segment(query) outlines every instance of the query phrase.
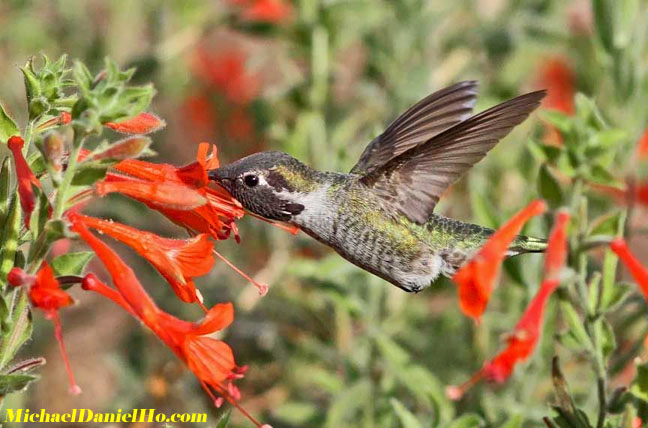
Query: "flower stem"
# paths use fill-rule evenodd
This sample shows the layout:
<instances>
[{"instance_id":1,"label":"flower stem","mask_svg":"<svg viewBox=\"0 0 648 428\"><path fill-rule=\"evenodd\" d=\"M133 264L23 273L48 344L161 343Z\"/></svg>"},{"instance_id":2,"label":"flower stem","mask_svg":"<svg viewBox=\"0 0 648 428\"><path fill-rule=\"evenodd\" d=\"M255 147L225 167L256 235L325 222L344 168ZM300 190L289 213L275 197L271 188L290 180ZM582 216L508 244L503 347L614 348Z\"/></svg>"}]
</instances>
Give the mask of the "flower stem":
<instances>
[{"instance_id":1,"label":"flower stem","mask_svg":"<svg viewBox=\"0 0 648 428\"><path fill-rule=\"evenodd\" d=\"M54 211L54 219L60 219L64 212L67 199L67 194L75 174L75 170L78 162L78 156L83 145L85 137L78 137L78 131L75 130L75 135L73 145L68 161L66 170L57 193Z\"/></svg>"}]
</instances>

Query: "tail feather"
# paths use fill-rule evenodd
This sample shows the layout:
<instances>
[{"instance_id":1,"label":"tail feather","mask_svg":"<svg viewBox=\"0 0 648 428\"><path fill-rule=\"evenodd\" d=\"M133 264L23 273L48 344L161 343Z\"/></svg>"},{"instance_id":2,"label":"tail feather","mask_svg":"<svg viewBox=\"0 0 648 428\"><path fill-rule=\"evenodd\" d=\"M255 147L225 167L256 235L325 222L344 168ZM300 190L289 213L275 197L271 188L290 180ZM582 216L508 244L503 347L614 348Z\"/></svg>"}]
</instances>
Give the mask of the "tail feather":
<instances>
[{"instance_id":1,"label":"tail feather","mask_svg":"<svg viewBox=\"0 0 648 428\"><path fill-rule=\"evenodd\" d=\"M542 238L538 238L519 235L514 241L510 247L509 246L509 251L513 252L515 255L527 253L535 253L544 252L547 247L547 240Z\"/></svg>"}]
</instances>

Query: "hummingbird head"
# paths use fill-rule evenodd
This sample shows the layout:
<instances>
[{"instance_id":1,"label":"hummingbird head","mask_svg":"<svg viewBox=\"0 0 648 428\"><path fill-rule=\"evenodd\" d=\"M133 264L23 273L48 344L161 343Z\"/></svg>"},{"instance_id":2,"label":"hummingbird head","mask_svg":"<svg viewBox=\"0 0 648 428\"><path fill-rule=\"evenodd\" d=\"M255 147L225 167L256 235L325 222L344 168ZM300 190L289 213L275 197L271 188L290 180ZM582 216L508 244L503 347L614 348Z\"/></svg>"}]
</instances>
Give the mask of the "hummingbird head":
<instances>
[{"instance_id":1,"label":"hummingbird head","mask_svg":"<svg viewBox=\"0 0 648 428\"><path fill-rule=\"evenodd\" d=\"M315 172L288 154L275 151L267 151L251 155L208 172L209 178L215 181L224 188L247 209L252 212L268 219L283 221L289 221L304 210L304 206L298 202L299 196L304 194L308 189L310 176Z\"/></svg>"}]
</instances>

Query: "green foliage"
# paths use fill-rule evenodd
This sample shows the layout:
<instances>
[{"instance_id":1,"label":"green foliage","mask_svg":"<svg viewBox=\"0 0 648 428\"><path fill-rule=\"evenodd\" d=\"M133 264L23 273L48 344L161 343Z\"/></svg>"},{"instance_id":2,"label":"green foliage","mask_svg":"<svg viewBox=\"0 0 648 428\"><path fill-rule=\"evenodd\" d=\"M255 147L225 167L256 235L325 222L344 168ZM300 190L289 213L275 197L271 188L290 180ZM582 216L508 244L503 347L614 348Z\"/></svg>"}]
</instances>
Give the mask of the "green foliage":
<instances>
[{"instance_id":1,"label":"green foliage","mask_svg":"<svg viewBox=\"0 0 648 428\"><path fill-rule=\"evenodd\" d=\"M15 74L11 67L41 49L58 61L30 60L22 69L28 97L27 113L14 115L24 126L29 162L41 175L46 192L58 192L50 219L41 203L30 220L32 232L25 230L6 158L0 168L0 224L11 225L0 228L0 282L14 265L36 265L58 239L72 236L61 220L63 211L115 162L148 147L99 140L103 123L129 118L144 110L155 93L150 86L133 86L152 79L161 95L154 109L170 121L168 132L155 135L155 146L170 164L190 161L189 144L206 138L217 143L222 161L261 149L281 149L320 169L348 171L364 148L399 112L435 89L466 78L481 81L477 112L540 83L544 66L557 56L564 57L577 92L572 114L544 109L518 128L445 195L436 212L495 228L537 194L549 200L552 209L567 206L572 216L569 265L561 274L562 286L548 305L543 337L533 354L503 386L479 384L457 404L446 397L445 386L465 382L500 346L540 284L542 257L527 254L508 261L481 326L473 326L457 309L455 285L443 281L417 295L407 295L357 269L300 234L296 238L249 218L240 222L242 245L217 244L239 266L271 283L270 293L257 303L255 292L217 262L212 276L198 286L208 302L234 300L237 317L225 340L233 344L237 362L252 367L240 385L256 416L274 426L429 426L452 427L508 426L587 426L630 427L635 415L647 420L643 362L630 386L628 376L637 358L646 359L641 343L648 330L642 297L618 268L617 257L609 250L593 250L616 236L630 236L639 256L645 243L645 209L599 190L603 185L623 193L627 180L642 183L647 167L634 157L634 146L646 124L646 2L637 0L456 2L350 0L293 2L293 19L278 24L246 22L229 3L189 2L102 4L102 21L87 17L87 2L52 4L51 23L37 23L31 2L14 2L8 7L3 51L10 60L0 65L6 80ZM96 407L123 408L162 406L212 411L199 386L180 380L168 354L147 352L153 345L132 326L111 331L111 363L102 368L121 386L106 386L108 398ZM92 150L86 161L65 165L77 172L59 179L44 149L43 124L71 110L72 127L59 129L66 155L82 146ZM109 198L92 208L104 216L135 219L157 231L176 231L154 218L143 218L139 207ZM17 113L24 89L8 79L0 113L0 142L20 131L7 112ZM218 70L218 61L198 73L202 45L209 54L242 53L248 80ZM13 289L0 303L4 333L24 342L16 330L17 315ZM71 261L62 256L51 261L58 275L78 275L88 258L75 252ZM115 320L94 309L69 317L84 321L68 328L92 329ZM145 279L164 306L195 315L158 286L159 276ZM228 93L239 83L262 87L248 107ZM546 238L552 215L530 223L525 233ZM562 370L551 389L552 356L561 355ZM149 394L150 385L161 378L170 386L161 396ZM45 352L37 322L35 339L24 352ZM17 348L3 341L4 375ZM220 418L219 426L246 426L235 413ZM229 128L246 123L255 135L247 140ZM562 144L544 142L550 125L560 133ZM80 60L70 69L61 50ZM127 70L120 70L103 56L117 57ZM209 79L226 81L224 94ZM106 342L100 334L88 341ZM146 64L133 74L132 65ZM27 253L25 245L40 243ZM114 154L119 143L127 150Z\"/></svg>"}]
</instances>

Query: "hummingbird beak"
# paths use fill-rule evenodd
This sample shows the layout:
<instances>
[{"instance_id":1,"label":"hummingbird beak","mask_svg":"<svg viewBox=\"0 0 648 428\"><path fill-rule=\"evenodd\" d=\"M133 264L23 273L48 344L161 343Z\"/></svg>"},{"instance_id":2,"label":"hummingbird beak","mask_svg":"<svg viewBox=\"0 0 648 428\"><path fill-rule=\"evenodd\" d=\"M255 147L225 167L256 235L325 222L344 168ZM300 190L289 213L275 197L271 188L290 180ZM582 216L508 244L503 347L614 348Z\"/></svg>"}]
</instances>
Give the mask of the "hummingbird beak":
<instances>
[{"instance_id":1,"label":"hummingbird beak","mask_svg":"<svg viewBox=\"0 0 648 428\"><path fill-rule=\"evenodd\" d=\"M222 181L227 179L227 178L222 169L223 168L218 168L208 171L208 177L209 179L220 183Z\"/></svg>"}]
</instances>

